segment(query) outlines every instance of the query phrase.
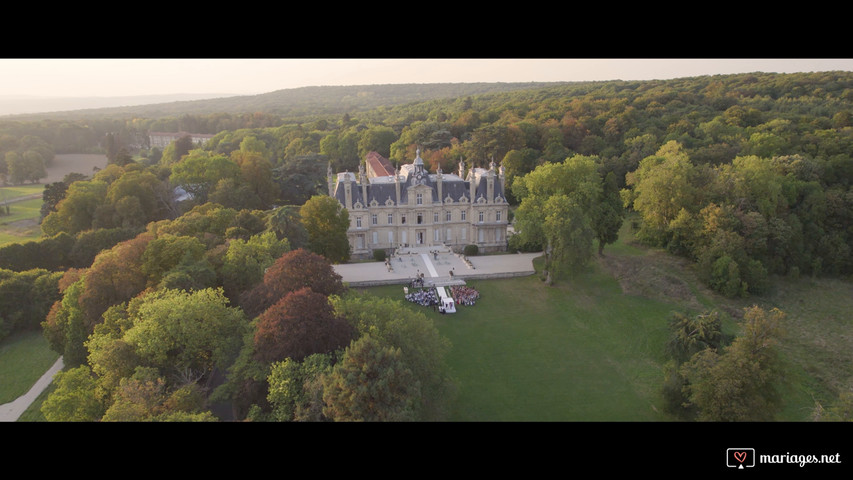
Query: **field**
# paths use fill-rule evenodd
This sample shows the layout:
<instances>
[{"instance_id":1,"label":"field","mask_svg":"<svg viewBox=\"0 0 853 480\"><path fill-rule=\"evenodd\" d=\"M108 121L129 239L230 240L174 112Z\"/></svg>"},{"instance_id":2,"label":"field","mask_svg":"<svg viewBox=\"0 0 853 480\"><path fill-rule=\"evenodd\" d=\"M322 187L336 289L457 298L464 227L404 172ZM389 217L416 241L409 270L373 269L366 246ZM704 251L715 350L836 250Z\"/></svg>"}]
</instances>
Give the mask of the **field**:
<instances>
[{"instance_id":1,"label":"field","mask_svg":"<svg viewBox=\"0 0 853 480\"><path fill-rule=\"evenodd\" d=\"M449 360L460 388L451 419L456 421L616 421L639 422L676 420L662 412L661 393L668 314L673 310L697 312L712 307L726 313L725 334L736 335L742 309L755 303L766 308L778 307L788 313L781 347L786 367L785 405L778 420L809 421L816 402L828 407L840 392L853 386L853 338L849 335L853 305L853 284L838 279L774 279L776 288L765 296L739 300L721 298L700 284L687 261L622 241L595 262L588 272L548 287L535 276L513 279L472 282L483 296L474 307L460 307L458 314L442 315L414 304L407 304L431 318L453 345ZM400 286L363 289L372 294L402 299Z\"/></svg>"},{"instance_id":2,"label":"field","mask_svg":"<svg viewBox=\"0 0 853 480\"><path fill-rule=\"evenodd\" d=\"M48 177L42 180L43 183L50 183L62 180L68 173L80 173L90 177L95 173L95 169L103 169L107 164L107 160L105 155L95 154L63 154L56 155L50 167L47 168Z\"/></svg>"},{"instance_id":3,"label":"field","mask_svg":"<svg viewBox=\"0 0 853 480\"><path fill-rule=\"evenodd\" d=\"M7 204L10 210L10 215L5 215L5 207L0 218L0 245L15 242L23 242L37 239L42 235L39 223L41 203L40 197L44 190L45 184L62 180L69 173L80 173L90 176L94 173L94 168L103 168L106 164L106 157L102 155L67 154L56 156L53 163L47 170L48 176L39 184L30 184L18 186L9 186L0 188L0 207Z\"/></svg>"}]
</instances>

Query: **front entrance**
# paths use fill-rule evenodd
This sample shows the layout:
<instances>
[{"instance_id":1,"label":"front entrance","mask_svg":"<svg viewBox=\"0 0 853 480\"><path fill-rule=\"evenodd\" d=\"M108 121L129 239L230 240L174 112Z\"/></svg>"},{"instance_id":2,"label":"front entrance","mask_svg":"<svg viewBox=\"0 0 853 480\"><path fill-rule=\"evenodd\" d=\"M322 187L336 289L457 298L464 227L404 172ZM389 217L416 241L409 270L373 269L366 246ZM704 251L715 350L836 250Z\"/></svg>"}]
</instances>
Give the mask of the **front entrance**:
<instances>
[{"instance_id":1,"label":"front entrance","mask_svg":"<svg viewBox=\"0 0 853 480\"><path fill-rule=\"evenodd\" d=\"M426 231L424 230L417 230L416 233L416 241L417 245L423 245L425 240Z\"/></svg>"}]
</instances>

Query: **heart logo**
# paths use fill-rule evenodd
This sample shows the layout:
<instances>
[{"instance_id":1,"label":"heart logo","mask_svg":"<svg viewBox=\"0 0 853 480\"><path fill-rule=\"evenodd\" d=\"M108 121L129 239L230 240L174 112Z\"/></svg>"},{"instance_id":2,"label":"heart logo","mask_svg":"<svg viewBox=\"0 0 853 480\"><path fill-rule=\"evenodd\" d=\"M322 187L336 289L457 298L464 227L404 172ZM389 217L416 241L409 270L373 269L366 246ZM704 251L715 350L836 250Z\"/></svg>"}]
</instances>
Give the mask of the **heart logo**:
<instances>
[{"instance_id":1,"label":"heart logo","mask_svg":"<svg viewBox=\"0 0 853 480\"><path fill-rule=\"evenodd\" d=\"M747 456L746 452L734 452L734 455L735 459L742 463L746 460L746 456Z\"/></svg>"}]
</instances>

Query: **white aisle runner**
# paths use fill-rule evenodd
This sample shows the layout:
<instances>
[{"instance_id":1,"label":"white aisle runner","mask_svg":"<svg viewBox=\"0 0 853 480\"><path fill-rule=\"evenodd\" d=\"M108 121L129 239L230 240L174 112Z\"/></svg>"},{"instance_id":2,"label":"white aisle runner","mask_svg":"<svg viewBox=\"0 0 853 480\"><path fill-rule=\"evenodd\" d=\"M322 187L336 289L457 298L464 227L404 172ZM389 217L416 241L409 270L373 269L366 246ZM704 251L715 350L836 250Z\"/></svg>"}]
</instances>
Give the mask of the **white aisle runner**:
<instances>
[{"instance_id":1,"label":"white aisle runner","mask_svg":"<svg viewBox=\"0 0 853 480\"><path fill-rule=\"evenodd\" d=\"M446 313L454 313L456 312L454 300L448 295L444 287L436 287L438 293L440 297ZM438 274L429 258L429 255L425 253L421 253L421 257L422 257L431 277L438 277Z\"/></svg>"}]
</instances>

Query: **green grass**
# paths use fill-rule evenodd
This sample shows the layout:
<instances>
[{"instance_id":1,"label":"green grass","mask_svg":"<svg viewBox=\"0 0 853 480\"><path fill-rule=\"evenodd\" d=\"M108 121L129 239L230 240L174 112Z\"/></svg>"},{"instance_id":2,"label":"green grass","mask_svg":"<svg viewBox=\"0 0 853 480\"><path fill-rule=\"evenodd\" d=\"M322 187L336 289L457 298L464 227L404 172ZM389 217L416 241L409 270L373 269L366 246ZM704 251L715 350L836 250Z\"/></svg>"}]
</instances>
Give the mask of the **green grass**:
<instances>
[{"instance_id":1,"label":"green grass","mask_svg":"<svg viewBox=\"0 0 853 480\"><path fill-rule=\"evenodd\" d=\"M48 343L40 332L27 332L14 335L4 340L0 345L0 404L9 403L28 391L37 380L55 363L59 356L49 348Z\"/></svg>"},{"instance_id":2,"label":"green grass","mask_svg":"<svg viewBox=\"0 0 853 480\"><path fill-rule=\"evenodd\" d=\"M672 306L663 302L623 295L617 283L607 274L596 270L548 288L537 276L519 278L468 282L483 295L475 307L460 306L456 314L442 315L414 304L410 306L428 314L454 346L448 360L461 387L451 419L456 421L662 421L668 418L659 412L661 403L659 392L667 316ZM401 286L367 288L372 294L402 299Z\"/></svg>"},{"instance_id":3,"label":"green grass","mask_svg":"<svg viewBox=\"0 0 853 480\"><path fill-rule=\"evenodd\" d=\"M45 187L43 184L34 184L30 185L24 185L16 186L0 187L0 205L5 201L7 201L17 198L37 194L43 194Z\"/></svg>"},{"instance_id":4,"label":"green grass","mask_svg":"<svg viewBox=\"0 0 853 480\"><path fill-rule=\"evenodd\" d=\"M779 349L785 366L784 403L778 421L809 421L816 402L831 407L841 391L849 390L853 381L853 314L853 283L838 279L799 279L775 278L773 291L761 297L729 300L712 293L696 279L691 266L661 252L632 244L630 232L624 228L619 241L604 250L608 256L645 264L630 280L647 287L635 295L624 294L617 280L598 261L586 272L547 287L537 275L521 278L468 282L482 293L482 299L473 307L459 307L456 314L442 315L404 300L401 285L363 289L371 294L399 299L411 307L428 315L453 345L448 361L461 388L452 412L452 421L664 421L675 420L662 412L661 391L668 316L675 310L719 309L730 314L756 303L766 309L778 307L787 314ZM667 281L650 277L676 277L687 286L678 297L660 294ZM735 336L740 331L737 319L724 315L724 333ZM541 270L541 259L536 260L537 271Z\"/></svg>"},{"instance_id":5,"label":"green grass","mask_svg":"<svg viewBox=\"0 0 853 480\"><path fill-rule=\"evenodd\" d=\"M3 208L3 215L0 215L0 245L16 242L24 242L37 239L41 236L41 227L36 223L31 223L24 225L15 222L29 220L33 220L37 221L41 215L40 210L43 203L41 199L33 199L9 204L10 214L5 216L5 208L0 202L0 208Z\"/></svg>"}]
</instances>

